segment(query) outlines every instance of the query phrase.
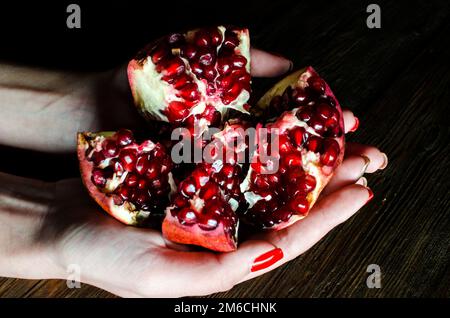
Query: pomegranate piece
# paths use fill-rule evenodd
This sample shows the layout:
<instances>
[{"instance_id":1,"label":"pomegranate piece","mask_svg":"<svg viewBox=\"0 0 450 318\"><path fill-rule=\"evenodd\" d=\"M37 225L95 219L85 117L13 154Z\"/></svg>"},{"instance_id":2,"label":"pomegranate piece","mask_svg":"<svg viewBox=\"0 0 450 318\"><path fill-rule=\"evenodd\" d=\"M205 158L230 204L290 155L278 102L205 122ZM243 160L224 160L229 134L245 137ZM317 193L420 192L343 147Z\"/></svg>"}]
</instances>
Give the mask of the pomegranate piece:
<instances>
[{"instance_id":1,"label":"pomegranate piece","mask_svg":"<svg viewBox=\"0 0 450 318\"><path fill-rule=\"evenodd\" d=\"M273 122L265 126L270 129L278 129L279 137L279 170L266 174L259 164L252 163L245 180L243 190L250 207L242 216L243 220L259 228L268 229L282 229L305 217L318 198L320 193L330 179L334 171L343 159L344 151L344 132L342 111L337 100L326 83L312 68L308 67L290 75L279 83L262 97L257 106L267 114L271 112L268 108L274 108L287 110ZM271 145L268 141L266 144L259 143L259 148L255 155L257 160L260 152Z\"/></svg>"},{"instance_id":2,"label":"pomegranate piece","mask_svg":"<svg viewBox=\"0 0 450 318\"><path fill-rule=\"evenodd\" d=\"M148 218L153 215L161 215L169 202L170 186L172 163L164 147L149 140L145 140L141 143L136 143L131 131L123 129L117 132L85 133L78 133L78 155L82 179L89 193L105 211L125 224L138 225L143 225Z\"/></svg>"},{"instance_id":3,"label":"pomegranate piece","mask_svg":"<svg viewBox=\"0 0 450 318\"><path fill-rule=\"evenodd\" d=\"M210 106L223 117L232 109L248 114L248 110L244 106L250 97L250 47L248 29L216 27L195 30L184 33L176 33L158 40L140 52L137 57L129 62L128 69L128 77L135 104L146 118L159 120L198 128L199 135L212 124L211 119L207 116L205 106ZM220 77L227 75L226 79Z\"/></svg>"}]
</instances>

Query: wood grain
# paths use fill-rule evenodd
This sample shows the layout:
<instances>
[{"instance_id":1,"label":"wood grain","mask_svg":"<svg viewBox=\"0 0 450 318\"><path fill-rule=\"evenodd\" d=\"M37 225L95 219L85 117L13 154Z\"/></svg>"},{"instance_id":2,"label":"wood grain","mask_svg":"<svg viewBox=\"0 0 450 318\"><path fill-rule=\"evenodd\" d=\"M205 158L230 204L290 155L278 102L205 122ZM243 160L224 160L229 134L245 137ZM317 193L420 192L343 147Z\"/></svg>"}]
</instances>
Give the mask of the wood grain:
<instances>
[{"instance_id":1,"label":"wood grain","mask_svg":"<svg viewBox=\"0 0 450 318\"><path fill-rule=\"evenodd\" d=\"M450 247L449 143L450 65L448 61L450 54L450 6L448 1L409 1L407 5L399 2L378 2L382 10L382 29L370 31L365 24L367 2L347 1L333 4L323 1L258 3L260 15L250 18L253 43L262 49L275 50L292 58L297 66L312 65L327 79L342 104L354 111L361 121L360 130L348 137L350 141L373 144L388 154L390 162L386 170L368 177L369 185L375 193L374 199L349 221L333 230L329 235L305 254L277 269L256 279L236 286L228 292L216 294L210 297L450 297ZM63 281L30 281L0 278L0 297L115 297L94 287L83 285L81 289L68 289ZM382 288L370 290L366 285L368 264L379 264L382 272ZM274 81L256 80L256 91L266 89Z\"/></svg>"}]
</instances>

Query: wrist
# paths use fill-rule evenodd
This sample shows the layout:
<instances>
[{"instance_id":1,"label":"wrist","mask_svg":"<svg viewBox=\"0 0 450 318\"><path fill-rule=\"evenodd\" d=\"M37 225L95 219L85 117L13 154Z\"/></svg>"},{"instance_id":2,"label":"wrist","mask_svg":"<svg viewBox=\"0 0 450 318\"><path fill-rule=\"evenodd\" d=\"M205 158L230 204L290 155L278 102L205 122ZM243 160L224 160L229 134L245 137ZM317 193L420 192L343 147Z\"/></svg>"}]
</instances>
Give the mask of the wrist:
<instances>
[{"instance_id":1,"label":"wrist","mask_svg":"<svg viewBox=\"0 0 450 318\"><path fill-rule=\"evenodd\" d=\"M57 253L52 240L44 235L45 224L52 199L51 185L46 183L7 175L0 173L0 197L2 198L0 206L0 276L33 279L61 278L65 276L63 268L59 265Z\"/></svg>"}]
</instances>

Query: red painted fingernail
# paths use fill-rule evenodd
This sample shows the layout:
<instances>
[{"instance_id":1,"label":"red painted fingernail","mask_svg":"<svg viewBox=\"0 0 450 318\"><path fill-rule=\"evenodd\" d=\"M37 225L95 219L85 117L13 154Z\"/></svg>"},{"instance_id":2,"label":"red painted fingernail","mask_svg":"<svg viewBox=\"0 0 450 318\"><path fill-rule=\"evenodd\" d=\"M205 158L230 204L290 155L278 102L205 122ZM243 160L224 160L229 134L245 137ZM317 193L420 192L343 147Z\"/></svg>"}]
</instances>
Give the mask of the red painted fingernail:
<instances>
[{"instance_id":1,"label":"red painted fingernail","mask_svg":"<svg viewBox=\"0 0 450 318\"><path fill-rule=\"evenodd\" d=\"M251 272L255 272L260 270L265 269L271 266L283 258L283 252L280 248L276 248L272 250L261 255L255 259L251 269Z\"/></svg>"},{"instance_id":2,"label":"red painted fingernail","mask_svg":"<svg viewBox=\"0 0 450 318\"><path fill-rule=\"evenodd\" d=\"M374 194L372 190L370 188L366 187L367 190L369 194L369 196L365 204L366 204L370 201L371 201L374 196Z\"/></svg>"},{"instance_id":3,"label":"red painted fingernail","mask_svg":"<svg viewBox=\"0 0 450 318\"><path fill-rule=\"evenodd\" d=\"M349 130L350 132L354 132L358 129L359 125L359 120L355 115L355 123L353 127Z\"/></svg>"}]
</instances>

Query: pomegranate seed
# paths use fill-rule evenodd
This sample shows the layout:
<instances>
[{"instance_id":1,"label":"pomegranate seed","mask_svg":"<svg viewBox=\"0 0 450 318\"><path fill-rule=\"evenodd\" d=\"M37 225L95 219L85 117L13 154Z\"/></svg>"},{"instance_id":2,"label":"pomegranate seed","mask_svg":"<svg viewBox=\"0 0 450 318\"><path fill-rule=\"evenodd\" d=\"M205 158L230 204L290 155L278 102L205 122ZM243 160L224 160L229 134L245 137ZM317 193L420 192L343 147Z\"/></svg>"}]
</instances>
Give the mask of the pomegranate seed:
<instances>
[{"instance_id":1,"label":"pomegranate seed","mask_svg":"<svg viewBox=\"0 0 450 318\"><path fill-rule=\"evenodd\" d=\"M161 43L155 47L152 52L152 61L154 64L158 64L160 62L167 56L171 53L170 52L168 48L165 44Z\"/></svg>"},{"instance_id":2,"label":"pomegranate seed","mask_svg":"<svg viewBox=\"0 0 450 318\"><path fill-rule=\"evenodd\" d=\"M130 198L132 194L130 188L122 186L117 190L117 193L120 197L122 200L126 201Z\"/></svg>"},{"instance_id":3,"label":"pomegranate seed","mask_svg":"<svg viewBox=\"0 0 450 318\"><path fill-rule=\"evenodd\" d=\"M292 99L296 105L300 106L305 105L309 102L309 97L306 91L300 88L296 88L298 89L294 89L292 93Z\"/></svg>"},{"instance_id":4,"label":"pomegranate seed","mask_svg":"<svg viewBox=\"0 0 450 318\"><path fill-rule=\"evenodd\" d=\"M224 164L221 170L221 174L226 178L232 178L234 173L234 166L230 164Z\"/></svg>"},{"instance_id":5,"label":"pomegranate seed","mask_svg":"<svg viewBox=\"0 0 450 318\"><path fill-rule=\"evenodd\" d=\"M209 178L209 174L203 169L196 169L192 174L192 176L195 182L197 188L198 187L202 187L208 182Z\"/></svg>"},{"instance_id":6,"label":"pomegranate seed","mask_svg":"<svg viewBox=\"0 0 450 318\"><path fill-rule=\"evenodd\" d=\"M311 120L312 115L310 109L299 109L296 114L297 118L301 120L301 121L308 122Z\"/></svg>"},{"instance_id":7,"label":"pomegranate seed","mask_svg":"<svg viewBox=\"0 0 450 318\"><path fill-rule=\"evenodd\" d=\"M213 65L209 65L211 66L205 66L203 70L203 75L207 80L212 82L215 78L217 74L217 73Z\"/></svg>"},{"instance_id":8,"label":"pomegranate seed","mask_svg":"<svg viewBox=\"0 0 450 318\"><path fill-rule=\"evenodd\" d=\"M232 72L232 62L230 58L226 57L221 57L218 59L217 68L217 69L220 75L226 75Z\"/></svg>"},{"instance_id":9,"label":"pomegranate seed","mask_svg":"<svg viewBox=\"0 0 450 318\"><path fill-rule=\"evenodd\" d=\"M190 208L183 208L178 212L177 216L179 220L182 225L192 225L196 223L197 222L197 218L195 212Z\"/></svg>"},{"instance_id":10,"label":"pomegranate seed","mask_svg":"<svg viewBox=\"0 0 450 318\"><path fill-rule=\"evenodd\" d=\"M326 95L322 95L317 98L317 103L323 103L329 105L334 108L336 105L336 103L333 97Z\"/></svg>"},{"instance_id":11,"label":"pomegranate seed","mask_svg":"<svg viewBox=\"0 0 450 318\"><path fill-rule=\"evenodd\" d=\"M217 46L221 43L223 39L222 34L217 28L214 28L209 31L211 40L211 44L215 46Z\"/></svg>"},{"instance_id":12,"label":"pomegranate seed","mask_svg":"<svg viewBox=\"0 0 450 318\"><path fill-rule=\"evenodd\" d=\"M234 99L238 96L242 89L241 85L237 82L233 84L226 92L227 95Z\"/></svg>"},{"instance_id":13,"label":"pomegranate seed","mask_svg":"<svg viewBox=\"0 0 450 318\"><path fill-rule=\"evenodd\" d=\"M122 150L119 156L119 160L124 169L129 172L133 171L135 165L136 159L136 150L132 149L125 149L123 150Z\"/></svg>"},{"instance_id":14,"label":"pomegranate seed","mask_svg":"<svg viewBox=\"0 0 450 318\"><path fill-rule=\"evenodd\" d=\"M270 185L269 186L268 180L261 175L256 175L253 181L254 185L260 190L265 190L269 189Z\"/></svg>"},{"instance_id":15,"label":"pomegranate seed","mask_svg":"<svg viewBox=\"0 0 450 318\"><path fill-rule=\"evenodd\" d=\"M301 190L306 191L304 192L308 193L314 190L316 186L316 180L314 176L307 174L304 177L303 181L302 179L302 186Z\"/></svg>"},{"instance_id":16,"label":"pomegranate seed","mask_svg":"<svg viewBox=\"0 0 450 318\"><path fill-rule=\"evenodd\" d=\"M123 147L124 147L134 142L133 134L130 130L124 129L120 129L116 134L117 142L118 146Z\"/></svg>"},{"instance_id":17,"label":"pomegranate seed","mask_svg":"<svg viewBox=\"0 0 450 318\"><path fill-rule=\"evenodd\" d=\"M311 76L307 81L310 88L315 92L319 94L324 94L326 89L325 82L320 78L316 76Z\"/></svg>"},{"instance_id":18,"label":"pomegranate seed","mask_svg":"<svg viewBox=\"0 0 450 318\"><path fill-rule=\"evenodd\" d=\"M302 164L302 157L300 153L296 152L295 152L287 155L283 158L284 162L288 167L292 167L301 166Z\"/></svg>"},{"instance_id":19,"label":"pomegranate seed","mask_svg":"<svg viewBox=\"0 0 450 318\"><path fill-rule=\"evenodd\" d=\"M287 181L290 183L296 183L297 179L302 178L303 178L305 174L302 168L300 167L294 167L294 169L289 170L287 177Z\"/></svg>"},{"instance_id":20,"label":"pomegranate seed","mask_svg":"<svg viewBox=\"0 0 450 318\"><path fill-rule=\"evenodd\" d=\"M177 122L182 120L188 116L189 114L189 109L187 109L185 104L181 102L177 101L174 101L170 102L168 107L167 114L166 114L168 118L169 122Z\"/></svg>"},{"instance_id":21,"label":"pomegranate seed","mask_svg":"<svg viewBox=\"0 0 450 318\"><path fill-rule=\"evenodd\" d=\"M251 79L251 75L247 72L244 70L239 70L239 72L238 73L234 73L236 71L233 71L234 75L235 75L236 81L243 84L243 85L247 85L250 83ZM249 86L248 87L249 89Z\"/></svg>"},{"instance_id":22,"label":"pomegranate seed","mask_svg":"<svg viewBox=\"0 0 450 318\"><path fill-rule=\"evenodd\" d=\"M143 190L143 189L147 189L149 185L147 180L143 178L139 179L137 184L137 188Z\"/></svg>"},{"instance_id":23,"label":"pomegranate seed","mask_svg":"<svg viewBox=\"0 0 450 318\"><path fill-rule=\"evenodd\" d=\"M308 212L309 208L309 202L303 197L297 196L296 198L291 201L289 205L292 210L297 214L301 214L304 215Z\"/></svg>"},{"instance_id":24,"label":"pomegranate seed","mask_svg":"<svg viewBox=\"0 0 450 318\"><path fill-rule=\"evenodd\" d=\"M335 110L330 106L326 104L319 104L316 109L316 113L323 119L326 120L332 117L334 113Z\"/></svg>"},{"instance_id":25,"label":"pomegranate seed","mask_svg":"<svg viewBox=\"0 0 450 318\"><path fill-rule=\"evenodd\" d=\"M284 154L292 151L293 149L293 148L288 136L284 135L279 135L278 140L279 138L279 150L281 154ZM269 148L270 150L270 147Z\"/></svg>"},{"instance_id":26,"label":"pomegranate seed","mask_svg":"<svg viewBox=\"0 0 450 318\"><path fill-rule=\"evenodd\" d=\"M195 181L194 182L193 178L189 178L181 183L180 186L180 190L183 195L187 197L191 197L195 194L196 190Z\"/></svg>"},{"instance_id":27,"label":"pomegranate seed","mask_svg":"<svg viewBox=\"0 0 450 318\"><path fill-rule=\"evenodd\" d=\"M165 62L163 66L164 70L164 75L170 77L175 77L185 72L185 65L183 61L180 57L175 57Z\"/></svg>"},{"instance_id":28,"label":"pomegranate seed","mask_svg":"<svg viewBox=\"0 0 450 318\"><path fill-rule=\"evenodd\" d=\"M134 192L132 196L132 199L136 205L141 206L150 198L148 194L148 192L144 192L140 191L141 192Z\"/></svg>"},{"instance_id":29,"label":"pomegranate seed","mask_svg":"<svg viewBox=\"0 0 450 318\"><path fill-rule=\"evenodd\" d=\"M247 59L244 56L240 55L235 55L230 59L232 59L232 63L235 69L236 68L244 68L247 63Z\"/></svg>"},{"instance_id":30,"label":"pomegranate seed","mask_svg":"<svg viewBox=\"0 0 450 318\"><path fill-rule=\"evenodd\" d=\"M174 46L179 45L185 41L185 39L183 35L179 33L174 33L168 36L168 43L172 46Z\"/></svg>"},{"instance_id":31,"label":"pomegranate seed","mask_svg":"<svg viewBox=\"0 0 450 318\"><path fill-rule=\"evenodd\" d=\"M290 131L289 134L290 137L294 144L295 145L298 147L302 145L304 141L304 137L305 129L301 127L296 127Z\"/></svg>"},{"instance_id":32,"label":"pomegranate seed","mask_svg":"<svg viewBox=\"0 0 450 318\"><path fill-rule=\"evenodd\" d=\"M321 138L315 136L311 136L307 142L306 145L308 149L309 150L315 152L320 152L322 144L322 142Z\"/></svg>"},{"instance_id":33,"label":"pomegranate seed","mask_svg":"<svg viewBox=\"0 0 450 318\"><path fill-rule=\"evenodd\" d=\"M219 111L215 111L213 114L212 118L210 120L210 126L215 127L219 127L222 119L221 113Z\"/></svg>"},{"instance_id":34,"label":"pomegranate seed","mask_svg":"<svg viewBox=\"0 0 450 318\"><path fill-rule=\"evenodd\" d=\"M191 44L186 44L186 45L182 47L180 51L180 55L190 60L194 59L195 58L197 54L197 50L195 46Z\"/></svg>"},{"instance_id":35,"label":"pomegranate seed","mask_svg":"<svg viewBox=\"0 0 450 318\"><path fill-rule=\"evenodd\" d=\"M215 52L207 50L203 50L205 51L200 52L198 58L200 64L208 66L214 64L215 64L216 56Z\"/></svg>"},{"instance_id":36,"label":"pomegranate seed","mask_svg":"<svg viewBox=\"0 0 450 318\"><path fill-rule=\"evenodd\" d=\"M239 40L237 36L234 32L227 30L225 33L225 39L223 43L223 46L228 49L232 49L234 50L239 44Z\"/></svg>"},{"instance_id":37,"label":"pomegranate seed","mask_svg":"<svg viewBox=\"0 0 450 318\"><path fill-rule=\"evenodd\" d=\"M273 213L271 222L270 223L278 224L282 222L285 222L289 220L293 214L293 212L289 209L283 207L277 210Z\"/></svg>"},{"instance_id":38,"label":"pomegranate seed","mask_svg":"<svg viewBox=\"0 0 450 318\"><path fill-rule=\"evenodd\" d=\"M191 84L187 84L180 92L181 97L189 101L198 101L200 98L200 93L199 93L197 84L193 83L189 83Z\"/></svg>"},{"instance_id":39,"label":"pomegranate seed","mask_svg":"<svg viewBox=\"0 0 450 318\"><path fill-rule=\"evenodd\" d=\"M104 173L103 170L99 169L95 169L92 171L92 175L91 179L94 184L98 187L99 187L103 188L106 184L106 180L107 181Z\"/></svg>"},{"instance_id":40,"label":"pomegranate seed","mask_svg":"<svg viewBox=\"0 0 450 318\"><path fill-rule=\"evenodd\" d=\"M118 151L115 141L111 139L109 139L105 141L103 147L103 153L106 158L108 158L113 157L117 155Z\"/></svg>"},{"instance_id":41,"label":"pomegranate seed","mask_svg":"<svg viewBox=\"0 0 450 318\"><path fill-rule=\"evenodd\" d=\"M200 218L199 226L200 228L206 231L210 231L215 229L218 225L218 221L215 217L209 216L202 216L201 220Z\"/></svg>"},{"instance_id":42,"label":"pomegranate seed","mask_svg":"<svg viewBox=\"0 0 450 318\"><path fill-rule=\"evenodd\" d=\"M323 146L323 153L321 156L321 162L325 165L331 166L334 165L339 153L339 146L337 142L335 140L331 139L326 139Z\"/></svg>"},{"instance_id":43,"label":"pomegranate seed","mask_svg":"<svg viewBox=\"0 0 450 318\"><path fill-rule=\"evenodd\" d=\"M217 197L220 192L219 187L213 182L208 182L201 190L199 194L205 201L213 199L215 197Z\"/></svg>"},{"instance_id":44,"label":"pomegranate seed","mask_svg":"<svg viewBox=\"0 0 450 318\"><path fill-rule=\"evenodd\" d=\"M200 76L203 74L203 69L200 64L201 63L196 62L192 62L191 65L191 70L195 75Z\"/></svg>"},{"instance_id":45,"label":"pomegranate seed","mask_svg":"<svg viewBox=\"0 0 450 318\"><path fill-rule=\"evenodd\" d=\"M215 85L213 83L209 82L207 85L206 90L208 96L211 96L215 94L216 90Z\"/></svg>"},{"instance_id":46,"label":"pomegranate seed","mask_svg":"<svg viewBox=\"0 0 450 318\"><path fill-rule=\"evenodd\" d=\"M125 169L124 170L123 166L118 159L113 159L111 162L114 172L117 176L122 176L123 173Z\"/></svg>"},{"instance_id":47,"label":"pomegranate seed","mask_svg":"<svg viewBox=\"0 0 450 318\"><path fill-rule=\"evenodd\" d=\"M181 195L177 195L173 201L174 205L179 208L181 208L187 206L189 202L182 196Z\"/></svg>"},{"instance_id":48,"label":"pomegranate seed","mask_svg":"<svg viewBox=\"0 0 450 318\"><path fill-rule=\"evenodd\" d=\"M129 174L128 174L126 178L125 183L128 187L135 187L138 183L139 177L138 179L137 175L131 173Z\"/></svg>"},{"instance_id":49,"label":"pomegranate seed","mask_svg":"<svg viewBox=\"0 0 450 318\"><path fill-rule=\"evenodd\" d=\"M217 79L217 85L223 89L225 90L226 89L232 84L233 78L230 73L230 75L220 76Z\"/></svg>"},{"instance_id":50,"label":"pomegranate seed","mask_svg":"<svg viewBox=\"0 0 450 318\"><path fill-rule=\"evenodd\" d=\"M182 88L186 85L190 83L192 83L192 78L190 77L186 74L183 74L176 78L175 79L173 84L174 88L178 90Z\"/></svg>"},{"instance_id":51,"label":"pomegranate seed","mask_svg":"<svg viewBox=\"0 0 450 318\"><path fill-rule=\"evenodd\" d=\"M201 31L197 31L194 37L194 40L197 45L201 47L208 47L210 46L212 41L210 35L204 30L199 30Z\"/></svg>"},{"instance_id":52,"label":"pomegranate seed","mask_svg":"<svg viewBox=\"0 0 450 318\"><path fill-rule=\"evenodd\" d=\"M140 175L142 175L147 171L149 163L148 156L149 155L142 155L137 158L135 168L136 172Z\"/></svg>"},{"instance_id":53,"label":"pomegranate seed","mask_svg":"<svg viewBox=\"0 0 450 318\"><path fill-rule=\"evenodd\" d=\"M98 152L94 152L92 155L92 158L91 158L94 165L98 166L99 165L105 160L105 156L104 156L103 152L99 151Z\"/></svg>"},{"instance_id":54,"label":"pomegranate seed","mask_svg":"<svg viewBox=\"0 0 450 318\"><path fill-rule=\"evenodd\" d=\"M278 184L280 181L280 179L278 175L276 174L269 174L267 178L270 185L270 186L274 186Z\"/></svg>"},{"instance_id":55,"label":"pomegranate seed","mask_svg":"<svg viewBox=\"0 0 450 318\"><path fill-rule=\"evenodd\" d=\"M310 126L318 133L323 133L325 130L326 129L323 121L318 118L314 118L309 122L309 126Z\"/></svg>"}]
</instances>

